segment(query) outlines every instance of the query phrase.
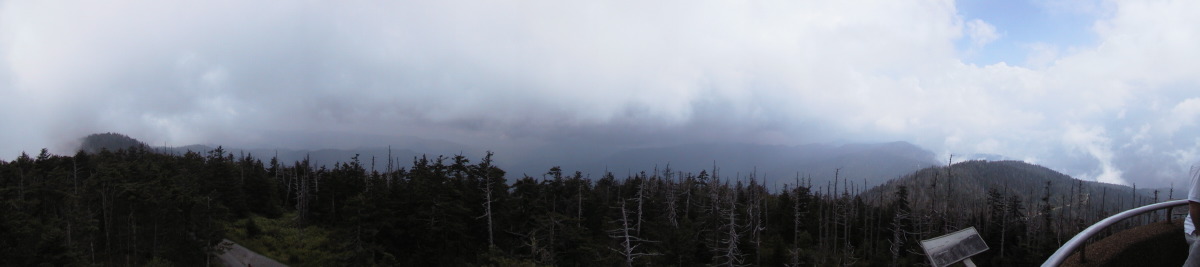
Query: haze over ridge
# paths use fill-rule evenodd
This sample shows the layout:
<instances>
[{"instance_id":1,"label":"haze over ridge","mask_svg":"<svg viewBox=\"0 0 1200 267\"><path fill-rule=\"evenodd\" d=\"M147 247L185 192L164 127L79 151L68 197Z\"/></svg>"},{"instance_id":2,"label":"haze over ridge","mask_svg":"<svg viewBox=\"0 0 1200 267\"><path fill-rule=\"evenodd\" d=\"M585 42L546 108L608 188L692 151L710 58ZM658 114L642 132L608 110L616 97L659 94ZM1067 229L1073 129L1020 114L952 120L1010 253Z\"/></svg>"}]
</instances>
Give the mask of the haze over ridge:
<instances>
[{"instance_id":1,"label":"haze over ridge","mask_svg":"<svg viewBox=\"0 0 1200 267\"><path fill-rule=\"evenodd\" d=\"M609 175L626 178L640 175L678 177L706 172L710 175L737 181L753 179L773 189L780 189L786 184L796 185L802 179L808 183L818 184L827 182L852 183L859 187L867 188L930 166L939 166L932 152L905 142L872 144L812 144L789 146L725 143L693 144L676 146L622 150L607 154L595 153L556 153L548 152L526 157L518 157L493 154L496 166L504 170L509 181L527 177L546 178L552 168L558 168L563 175L572 176L577 173L583 177L596 179ZM369 171L383 172L412 167L414 162L421 158L433 160L464 156L467 160L490 152L452 143L410 143L406 146L307 150L232 147L201 145L170 147L148 145L134 138L117 133L104 133L85 136L79 149L88 153L96 153L104 149L114 151L135 146L143 146L159 153L179 155L192 152L207 156L220 147L224 154L237 158L250 158L268 162L275 160L283 164L305 161L316 167L332 167L355 161Z\"/></svg>"}]
</instances>

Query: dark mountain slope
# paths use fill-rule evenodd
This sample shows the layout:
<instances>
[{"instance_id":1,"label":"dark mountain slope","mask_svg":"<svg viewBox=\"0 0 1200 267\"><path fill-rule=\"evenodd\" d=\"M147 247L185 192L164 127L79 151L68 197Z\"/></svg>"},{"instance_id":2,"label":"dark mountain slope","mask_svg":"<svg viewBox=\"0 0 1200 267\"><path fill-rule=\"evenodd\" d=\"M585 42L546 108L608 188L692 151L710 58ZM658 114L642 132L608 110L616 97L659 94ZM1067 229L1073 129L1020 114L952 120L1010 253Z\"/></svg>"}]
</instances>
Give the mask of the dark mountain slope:
<instances>
[{"instance_id":1,"label":"dark mountain slope","mask_svg":"<svg viewBox=\"0 0 1200 267\"><path fill-rule=\"evenodd\" d=\"M520 156L497 150L497 163L508 172L508 178L515 179L525 175L538 177L554 166L561 166L565 173L582 172L589 177L602 177L607 170L619 177L640 172L663 171L669 166L672 170L688 173L711 172L715 164L723 177L735 179L739 177L744 178L754 171L759 179L765 178L768 185L776 189L786 183L793 183L798 175L809 179L814 185L834 180L835 174L842 180L852 181L858 188L866 188L938 163L933 153L906 142L833 145L825 144L790 146L725 143L697 144L624 150L609 154L585 149L561 149L540 154ZM410 141L393 149L385 147L363 147L352 149L297 150L293 149L248 149L224 146L225 151L237 157L245 155L265 160L276 157L283 163L292 163L306 159L319 166L351 161L356 154L363 167L380 171L387 170L390 155L393 168L410 166L415 157L457 154L471 149L451 150L457 146L431 141ZM145 145L135 139L116 133L89 135L81 149L92 152L105 148L112 150ZM191 145L179 147L154 147L155 152L180 155L190 151L206 154L216 147L201 145Z\"/></svg>"},{"instance_id":2,"label":"dark mountain slope","mask_svg":"<svg viewBox=\"0 0 1200 267\"><path fill-rule=\"evenodd\" d=\"M106 133L92 134L83 138L79 149L87 153L97 153L103 150L116 151L136 147L148 147L145 144L131 137L122 134L109 132L111 133Z\"/></svg>"},{"instance_id":3,"label":"dark mountain slope","mask_svg":"<svg viewBox=\"0 0 1200 267\"><path fill-rule=\"evenodd\" d=\"M814 183L831 180L840 168L840 177L860 184L865 181L872 186L936 163L933 153L905 142L875 144L851 144L838 146L819 144L796 146L782 146L739 144L698 144L668 147L625 150L600 158L589 156L589 151L558 151L564 155L513 159L502 151L497 151L497 161L508 173L508 178L515 179L525 175L539 177L555 166L561 166L563 171L569 173L579 171L590 177L602 177L606 170L619 177L644 171L663 170L669 166L672 170L695 173L705 170L711 172L715 162L723 177L746 176L757 170L758 177L766 177L770 186L792 183L797 174L812 178ZM268 159L278 154L280 161L289 163L309 157L312 163L323 165L349 161L357 154L363 166L371 170L371 159L375 158L375 169L382 171L387 167L389 151L387 147L368 147L351 149L289 150L227 148L225 150L236 155L243 153L252 154L257 158ZM441 154L404 147L390 150L396 168L411 165L413 158L428 154L431 158ZM167 153L180 154L191 151L204 153L214 148L209 146L194 145L190 146L158 149Z\"/></svg>"},{"instance_id":4,"label":"dark mountain slope","mask_svg":"<svg viewBox=\"0 0 1200 267\"><path fill-rule=\"evenodd\" d=\"M349 150L343 149L299 150L289 149L255 149L223 148L227 153L231 153L238 157L244 155L251 156L266 161L276 156L280 162L286 164L302 161L306 158L316 166L331 166L338 163L348 163L356 156L363 167L369 170L386 171L389 164L388 160L389 154L392 158L392 167L397 169L403 167L411 166L413 159L424 155L410 149L362 148ZM189 151L206 154L216 148L202 145L191 145L182 147L160 147L155 149L163 153L181 155ZM431 159L438 155L428 154Z\"/></svg>"},{"instance_id":5,"label":"dark mountain slope","mask_svg":"<svg viewBox=\"0 0 1200 267\"><path fill-rule=\"evenodd\" d=\"M906 142L891 142L893 143L832 145L824 144L789 146L720 143L714 144L696 144L667 147L635 149L618 152L610 156L572 166L564 165L564 170L577 169L595 174L602 173L605 169L619 175L629 172L652 171L656 168L662 170L669 164L672 170L695 173L701 170L711 170L716 164L722 176L731 177L739 175L743 177L754 171L758 177L765 177L768 185L775 186L793 182L797 175L811 177L814 184L833 180L836 171L842 179L848 179L860 184L865 182L869 185L875 185L925 167L936 165L933 153Z\"/></svg>"},{"instance_id":6,"label":"dark mountain slope","mask_svg":"<svg viewBox=\"0 0 1200 267\"><path fill-rule=\"evenodd\" d=\"M1127 186L1079 180L1045 167L1018 161L966 161L947 167L926 168L909 175L885 183L863 193L863 197L869 199L891 199L900 185L908 188L910 201L915 209L967 209L977 205L984 205L989 189L995 189L1006 196L1016 196L1025 204L1024 211L1029 214L1037 214L1041 205L1048 202L1055 210L1060 210L1081 218L1090 218L1155 202L1154 190L1136 190ZM1158 191L1158 202L1172 197L1183 197L1181 192Z\"/></svg>"}]
</instances>

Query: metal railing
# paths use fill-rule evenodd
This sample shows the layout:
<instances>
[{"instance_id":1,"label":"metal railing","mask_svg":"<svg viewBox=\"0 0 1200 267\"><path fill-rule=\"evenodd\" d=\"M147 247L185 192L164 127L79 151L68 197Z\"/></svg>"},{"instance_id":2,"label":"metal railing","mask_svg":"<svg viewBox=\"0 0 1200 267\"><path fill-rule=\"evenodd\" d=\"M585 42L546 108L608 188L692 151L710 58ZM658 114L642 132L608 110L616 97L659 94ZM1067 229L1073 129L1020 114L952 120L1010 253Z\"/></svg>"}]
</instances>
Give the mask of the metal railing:
<instances>
[{"instance_id":1,"label":"metal railing","mask_svg":"<svg viewBox=\"0 0 1200 267\"><path fill-rule=\"evenodd\" d=\"M1064 244L1041 265L1045 267L1059 266L1077 249L1085 244L1088 239L1104 230L1106 228L1123 220L1151 212L1163 209L1170 209L1179 206L1183 206L1188 204L1188 200L1172 200L1148 205L1125 211L1106 218L1096 223L1080 232ZM1167 213L1168 219L1171 213L1169 210Z\"/></svg>"}]
</instances>

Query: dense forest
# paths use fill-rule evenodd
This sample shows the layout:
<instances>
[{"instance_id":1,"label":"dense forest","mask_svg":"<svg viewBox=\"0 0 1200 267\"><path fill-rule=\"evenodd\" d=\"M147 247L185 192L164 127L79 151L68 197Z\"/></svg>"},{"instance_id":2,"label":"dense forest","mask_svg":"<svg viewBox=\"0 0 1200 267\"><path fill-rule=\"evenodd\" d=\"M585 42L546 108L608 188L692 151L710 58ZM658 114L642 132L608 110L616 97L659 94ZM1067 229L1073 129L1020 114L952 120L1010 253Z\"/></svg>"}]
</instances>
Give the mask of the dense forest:
<instances>
[{"instance_id":1,"label":"dense forest","mask_svg":"<svg viewBox=\"0 0 1200 267\"><path fill-rule=\"evenodd\" d=\"M398 168L397 159L352 159L327 167L305 161L285 163L252 155L235 155L220 148L202 153L163 154L142 146L63 156L43 152L0 163L0 257L6 265L196 266L208 262L226 238L258 244L289 229L319 229L301 244L275 242L268 247L309 246L307 255L275 255L285 263L301 266L353 265L440 266L698 266L702 265L823 266L903 266L928 264L917 242L973 225L992 248L974 261L991 265L1032 265L1040 262L1079 227L1050 227L1064 211L1051 201L1030 203L1009 190L987 189L983 203L952 209L921 208L930 203L954 203L924 200L917 185L894 185L885 193L865 194L862 187L844 179L819 186L799 177L781 188L767 188L754 173L728 176L716 168L694 172L664 168L617 177L610 172L596 178L554 167L539 176L508 180L490 153L474 161L463 155L413 158L410 167ZM962 164L923 170L953 176ZM1044 185L1045 198L1062 193ZM367 171L379 162L386 171Z\"/></svg>"}]
</instances>

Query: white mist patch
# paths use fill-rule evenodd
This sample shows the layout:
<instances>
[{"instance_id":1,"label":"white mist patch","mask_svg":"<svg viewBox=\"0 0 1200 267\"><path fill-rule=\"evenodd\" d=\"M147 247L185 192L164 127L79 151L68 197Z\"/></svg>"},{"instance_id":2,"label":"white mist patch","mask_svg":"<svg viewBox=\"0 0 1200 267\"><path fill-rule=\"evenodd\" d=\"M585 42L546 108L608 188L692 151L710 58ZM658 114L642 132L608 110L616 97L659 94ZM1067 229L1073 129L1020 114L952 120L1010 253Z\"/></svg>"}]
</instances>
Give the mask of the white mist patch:
<instances>
[{"instance_id":1,"label":"white mist patch","mask_svg":"<svg viewBox=\"0 0 1200 267\"><path fill-rule=\"evenodd\" d=\"M1114 155L1111 146L1111 140L1106 135L1104 128L1096 126L1069 125L1061 140L1076 150L1086 154L1099 161L1100 169L1098 173L1091 173L1083 175L1079 178L1089 179L1101 182L1114 184L1129 185L1122 176L1122 171L1115 166L1113 162Z\"/></svg>"}]
</instances>

